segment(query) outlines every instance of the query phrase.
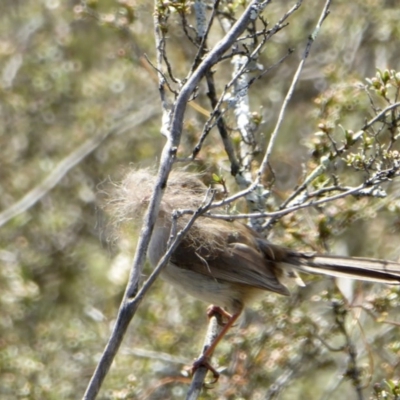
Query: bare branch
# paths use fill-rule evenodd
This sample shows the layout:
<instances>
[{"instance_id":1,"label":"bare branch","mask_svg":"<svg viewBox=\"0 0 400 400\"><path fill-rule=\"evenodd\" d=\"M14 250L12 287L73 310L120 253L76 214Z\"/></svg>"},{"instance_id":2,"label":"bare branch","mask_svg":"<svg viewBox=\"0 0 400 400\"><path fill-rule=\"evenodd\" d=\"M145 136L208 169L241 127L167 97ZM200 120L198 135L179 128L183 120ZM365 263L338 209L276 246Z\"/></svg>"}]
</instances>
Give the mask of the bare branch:
<instances>
[{"instance_id":1,"label":"bare branch","mask_svg":"<svg viewBox=\"0 0 400 400\"><path fill-rule=\"evenodd\" d=\"M238 80L248 66L250 62L255 60L266 41L270 39L275 34L282 29L282 24L293 12L297 10L297 7L292 7L275 25L272 29L266 32L262 30L263 36L263 41L249 55L248 51L244 52L235 51L233 54L228 55L229 58L241 55L246 56L245 62L233 74L232 78L226 85L217 102L216 96L215 85L213 79L213 75L211 71L207 72L208 95L210 98L213 110L208 119L204 125L203 131L198 142L194 148L192 158L194 159L200 151L205 140L212 128L217 125L223 144L231 165L231 175L236 176L240 169L240 165L235 155L231 142L229 138L221 109L221 104L229 98L228 91ZM273 68L281 63L287 56L288 54L275 64L266 70L256 78L250 79L247 87L251 86L255 81ZM230 21L223 26L230 26ZM225 58L221 56L220 61Z\"/></svg>"},{"instance_id":2,"label":"bare branch","mask_svg":"<svg viewBox=\"0 0 400 400\"><path fill-rule=\"evenodd\" d=\"M246 9L242 15L229 31L215 46L207 55L193 74L187 81L183 87L176 101L171 126L171 138L179 137L182 130L183 119L187 103L196 86L200 80L205 74L209 68L213 66L235 41L240 34L245 30L249 22L256 19L258 15L270 2L270 0L253 0ZM173 143L176 145L179 143Z\"/></svg>"},{"instance_id":3,"label":"bare branch","mask_svg":"<svg viewBox=\"0 0 400 400\"><path fill-rule=\"evenodd\" d=\"M342 188L343 192L318 200L313 200L277 211L268 213L253 213L232 215L207 213L203 216L219 219L232 220L236 219L259 218L269 218L280 217L304 208L313 207L330 202L346 197L350 195L374 196L373 190L377 188L369 181L368 181L356 187L346 189ZM230 197L219 202L215 202L210 208L215 208L222 207L242 197L248 190L247 188L246 190L238 193ZM268 227L270 222L267 222L263 227ZM381 183L379 180L376 184Z\"/></svg>"},{"instance_id":4,"label":"bare branch","mask_svg":"<svg viewBox=\"0 0 400 400\"><path fill-rule=\"evenodd\" d=\"M170 257L198 217L208 210L214 197L211 197L207 204L197 209L186 225L170 242L167 250L152 273L140 289L136 292L129 293L131 286L128 285L123 301L120 307L118 315L110 337L99 362L90 381L83 398L85 400L90 400L95 399L100 389L102 383L118 350L127 329L132 318L145 295L168 262ZM143 232L139 240L139 244L143 238L146 232ZM151 201L156 196L154 191Z\"/></svg>"},{"instance_id":5,"label":"bare branch","mask_svg":"<svg viewBox=\"0 0 400 400\"><path fill-rule=\"evenodd\" d=\"M157 267L140 292L137 292L141 274L152 232L158 213L159 206L163 192L167 184L167 180L176 156L177 149L179 145L182 132L183 120L187 104L197 85L206 72L234 42L245 29L250 21L256 19L258 15L270 1L253 0L245 10L240 18L228 33L210 52L201 63L198 68L183 86L174 106L169 132L163 130L168 140L162 152L159 170L153 194L143 221L141 235L139 239L127 287L120 307L115 326L105 349L84 395L84 400L91 400L95 398L117 352L130 321L134 315L144 293L143 289L148 290L163 266ZM166 262L165 256L161 262Z\"/></svg>"},{"instance_id":6,"label":"bare branch","mask_svg":"<svg viewBox=\"0 0 400 400\"><path fill-rule=\"evenodd\" d=\"M335 320L336 324L343 335L345 339L346 344L346 348L349 358L348 362L347 369L344 375L351 379L354 387L356 391L358 400L363 400L364 398L362 391L361 378L361 372L360 368L357 363L357 351L355 345L346 329L345 322L346 311L338 301L334 300L332 303Z\"/></svg>"},{"instance_id":7,"label":"bare branch","mask_svg":"<svg viewBox=\"0 0 400 400\"><path fill-rule=\"evenodd\" d=\"M388 106L380 112L373 118L369 121L361 128L359 132L355 133L352 139L356 141L362 136L367 129L371 127L374 123L378 121L388 112L400 107L400 101L395 103Z\"/></svg>"},{"instance_id":8,"label":"bare branch","mask_svg":"<svg viewBox=\"0 0 400 400\"><path fill-rule=\"evenodd\" d=\"M196 400L200 396L204 383L205 378L208 371L206 367L201 367L196 370L193 376L192 381L187 394L186 400ZM209 323L202 351L200 356L206 353L207 350L215 340L220 332L222 328L219 324L216 316L212 316Z\"/></svg>"},{"instance_id":9,"label":"bare branch","mask_svg":"<svg viewBox=\"0 0 400 400\"><path fill-rule=\"evenodd\" d=\"M304 54L300 63L293 78L292 82L284 100L274 129L271 134L267 149L266 150L265 155L257 174L258 175L257 180L259 181L263 172L266 171L279 130L283 121L284 116L289 102L292 96L298 81L304 65L307 58L312 45L316 38L318 33L321 28L323 22L329 14L329 7L332 0L327 0L321 14L318 22L314 31L310 36L305 49ZM295 6L298 8L301 4L300 0Z\"/></svg>"}]
</instances>

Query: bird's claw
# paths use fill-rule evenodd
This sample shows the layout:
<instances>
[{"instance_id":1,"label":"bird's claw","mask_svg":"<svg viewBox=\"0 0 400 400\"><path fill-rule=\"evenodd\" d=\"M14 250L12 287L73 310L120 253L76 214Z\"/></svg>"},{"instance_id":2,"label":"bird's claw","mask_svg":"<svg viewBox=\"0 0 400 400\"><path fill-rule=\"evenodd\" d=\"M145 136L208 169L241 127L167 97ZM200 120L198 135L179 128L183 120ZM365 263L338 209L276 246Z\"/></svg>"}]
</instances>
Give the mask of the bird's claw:
<instances>
[{"instance_id":1,"label":"bird's claw","mask_svg":"<svg viewBox=\"0 0 400 400\"><path fill-rule=\"evenodd\" d=\"M210 363L208 359L208 357L202 356L201 356L193 362L191 369L191 374L193 375L198 369L202 367L205 368L210 371L213 375L214 379L210 382L208 383L212 384L216 383L218 381L220 374Z\"/></svg>"},{"instance_id":2,"label":"bird's claw","mask_svg":"<svg viewBox=\"0 0 400 400\"><path fill-rule=\"evenodd\" d=\"M224 326L225 324L223 320L225 318L229 320L232 316L226 311L222 308L214 305L210 305L207 309L207 314L208 318L215 317L217 318L218 323L220 326Z\"/></svg>"}]
</instances>

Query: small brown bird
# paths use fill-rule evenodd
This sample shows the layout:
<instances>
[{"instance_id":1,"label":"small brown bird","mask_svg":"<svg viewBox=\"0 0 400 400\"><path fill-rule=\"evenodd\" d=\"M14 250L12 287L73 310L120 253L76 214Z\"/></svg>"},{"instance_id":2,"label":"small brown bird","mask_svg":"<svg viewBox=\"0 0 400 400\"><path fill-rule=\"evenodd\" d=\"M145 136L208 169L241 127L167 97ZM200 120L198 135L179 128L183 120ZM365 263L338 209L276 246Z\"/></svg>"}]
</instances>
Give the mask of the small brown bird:
<instances>
[{"instance_id":1,"label":"small brown bird","mask_svg":"<svg viewBox=\"0 0 400 400\"><path fill-rule=\"evenodd\" d=\"M400 263L375 259L335 256L301 252L270 243L255 231L240 222L199 217L171 257L169 262L160 275L180 290L196 298L215 305L214 311L218 311L229 318L221 333L202 359L197 361L196 367L201 364L205 364L216 373L207 362L207 358L213 351L216 345L249 302L264 291L272 291L286 296L291 294L284 283L290 280L303 284L297 272L302 272L394 284L400 284ZM176 209L189 209L196 210L203 202L208 189L196 174L180 171L174 171L170 175L165 193L161 202L159 214L148 250L148 256L152 265L156 266L166 249L171 227L171 212ZM149 169L132 170L116 189L111 205L117 220L140 219L149 201L156 177ZM179 218L178 226L183 229L189 217Z\"/></svg>"}]
</instances>

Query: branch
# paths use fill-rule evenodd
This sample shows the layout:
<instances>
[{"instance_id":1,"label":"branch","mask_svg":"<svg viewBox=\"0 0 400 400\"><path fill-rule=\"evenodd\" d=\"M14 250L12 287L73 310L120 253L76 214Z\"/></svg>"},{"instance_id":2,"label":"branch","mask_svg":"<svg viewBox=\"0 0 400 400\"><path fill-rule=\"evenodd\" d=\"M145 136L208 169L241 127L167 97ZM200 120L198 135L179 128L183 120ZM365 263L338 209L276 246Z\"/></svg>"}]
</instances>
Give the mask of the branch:
<instances>
[{"instance_id":1,"label":"branch","mask_svg":"<svg viewBox=\"0 0 400 400\"><path fill-rule=\"evenodd\" d=\"M167 180L176 156L177 149L179 145L183 126L183 120L187 104L200 79L204 76L208 69L218 61L220 57L234 42L245 29L249 22L256 19L258 15L270 1L253 0L245 10L241 17L234 25L227 35L221 40L216 45L203 60L198 68L183 86L176 100L171 118L170 129L163 132L168 140L162 151L159 169L153 193L143 221L141 235L139 239L128 282L124 297L121 303L115 326L100 360L84 395L84 400L91 400L95 398L117 352L127 328L144 294L143 289L149 289L162 267L160 263L142 289L138 293L138 286L152 232L158 213L159 205L162 197L163 191L167 185ZM165 258L161 261L166 263Z\"/></svg>"},{"instance_id":2,"label":"branch","mask_svg":"<svg viewBox=\"0 0 400 400\"><path fill-rule=\"evenodd\" d=\"M317 200L313 200L306 203L299 204L295 206L273 212L265 213L253 213L232 215L220 214L216 214L206 213L204 216L217 219L232 220L236 219L259 218L267 218L280 217L304 208L312 207L343 198L347 196L352 195L363 194L362 191L371 187L364 183L356 187L350 188L343 192L323 199ZM230 203L236 200L241 197L243 192L239 192L238 194L230 197L219 202L214 203L210 208L210 209L221 207Z\"/></svg>"},{"instance_id":3,"label":"branch","mask_svg":"<svg viewBox=\"0 0 400 400\"><path fill-rule=\"evenodd\" d=\"M83 398L85 400L90 400L95 399L100 389L102 383L118 350L127 329L132 318L145 295L152 285L162 270L168 263L169 259L197 218L205 212L206 212L211 204L213 197L211 197L208 203L204 206L198 208L186 225L174 238L168 245L167 251L161 259L156 267L141 288L136 294L134 298L129 298L126 293L120 308L112 333L94 373L90 381ZM147 233L143 231L138 242L143 241L143 236ZM151 201L152 201L156 195L154 190ZM128 285L127 291L130 289Z\"/></svg>"},{"instance_id":4,"label":"branch","mask_svg":"<svg viewBox=\"0 0 400 400\"><path fill-rule=\"evenodd\" d=\"M361 376L361 370L357 363L357 349L350 336L346 329L345 322L346 310L343 308L341 303L333 299L332 303L334 316L335 316L335 321L340 331L343 335L345 339L346 345L346 349L348 353L349 358L346 371L344 375L351 380L356 391L358 400L363 400L364 398L362 393Z\"/></svg>"},{"instance_id":5,"label":"branch","mask_svg":"<svg viewBox=\"0 0 400 400\"><path fill-rule=\"evenodd\" d=\"M193 376L192 381L187 394L186 400L196 400L199 396L203 387L205 378L208 371L207 368L202 366L196 370ZM212 316L210 319L202 351L200 356L204 355L207 350L215 340L223 327L219 325L218 320L216 316Z\"/></svg>"},{"instance_id":6,"label":"branch","mask_svg":"<svg viewBox=\"0 0 400 400\"><path fill-rule=\"evenodd\" d=\"M235 83L248 66L251 61L253 61L261 50L261 44L249 55L248 51L245 53L247 60L233 75L230 81L225 86L217 102L215 93L215 98L212 103L213 109L204 125L203 131L200 138L193 151L192 156L194 159L200 151L203 144L210 131L216 124L211 122L215 120L218 128L226 151L231 164L231 172L234 177L239 171L240 165L235 156L232 145L228 136L225 129L221 127L225 124L223 120L223 113L220 109L222 103L228 101L231 96L228 91ZM297 9L296 5L286 12L274 26L271 30L268 31L263 40L263 44L281 30L283 22L291 16ZM278 63L264 71L265 73L283 60L279 60ZM254 78L249 82L248 86L251 86L254 82ZM224 26L230 26L230 21L227 21ZM206 74L213 76L210 71ZM230 54L229 58L233 56ZM208 90L210 91L210 84ZM221 57L222 60L225 57Z\"/></svg>"},{"instance_id":7,"label":"branch","mask_svg":"<svg viewBox=\"0 0 400 400\"><path fill-rule=\"evenodd\" d=\"M174 115L172 119L170 134L172 138L179 137L183 126L183 119L187 103L191 95L202 77L204 76L208 69L212 67L229 48L246 28L249 23L255 20L260 12L269 4L271 0L253 0L246 9L242 15L229 31L216 45L207 55L193 74L187 81L183 87L177 99L174 109ZM180 142L174 144L178 145Z\"/></svg>"},{"instance_id":8,"label":"branch","mask_svg":"<svg viewBox=\"0 0 400 400\"><path fill-rule=\"evenodd\" d=\"M300 62L288 91L281 108L276 125L271 135L265 155L257 174L258 175L257 180L259 181L263 172L267 169L272 152L274 146L288 105L298 81L304 65L306 60L308 56L312 45L316 38L318 33L321 28L323 22L329 14L329 7L332 0L327 0L324 7L313 33L310 36L305 49L301 62ZM295 7L299 7L301 4L300 0Z\"/></svg>"},{"instance_id":9,"label":"branch","mask_svg":"<svg viewBox=\"0 0 400 400\"><path fill-rule=\"evenodd\" d=\"M256 190L263 194L264 192L260 190L260 184L261 176L267 166L281 125L284 117L287 106L292 96L297 83L306 60L309 54L312 45L320 29L323 22L329 13L330 0L327 0L313 33L309 38L301 61L294 76L290 87L282 105L276 125L271 135L269 143L263 160L260 167L257 172L256 180L245 189L226 200L226 204L239 198L248 196L252 192ZM242 66L238 69L229 83L226 87L224 92L235 82L236 82L243 73L248 64L254 57L259 50L256 49ZM300 0L281 18L270 33L271 37L276 30L280 28L285 20L301 6L302 1ZM214 109L214 113L218 110L220 104L225 96L221 96L220 100ZM256 215L264 215L259 213L249 213L247 218L252 218ZM203 140L208 133L206 129L202 136ZM207 122L210 123L215 114L214 114L212 114ZM265 223L262 228L266 228ZM242 189L245 185L241 185ZM255 196L258 198L263 196Z\"/></svg>"},{"instance_id":10,"label":"branch","mask_svg":"<svg viewBox=\"0 0 400 400\"><path fill-rule=\"evenodd\" d=\"M236 215L213 215L213 217L225 219L250 218L270 217L281 216L298 210L299 209L318 205L345 197L349 195L372 196L377 197L381 197L382 193L379 189L378 185L384 182L391 180L395 175L398 176L400 168L400 164L396 169L390 169L377 172L375 175L368 179L358 186L349 188L337 187L336 190L340 190L342 193L318 200L314 200L281 210L269 213L252 213L240 216ZM231 203L242 197L250 190L249 188L244 191L239 192L234 195L213 204L210 208L215 208L222 207ZM312 193L314 197L316 193Z\"/></svg>"},{"instance_id":11,"label":"branch","mask_svg":"<svg viewBox=\"0 0 400 400\"><path fill-rule=\"evenodd\" d=\"M357 141L364 133L367 129L371 127L374 123L378 121L389 111L393 110L398 107L400 107L400 102L396 102L396 103L390 105L384 109L362 127L359 132L355 133L352 138L353 141Z\"/></svg>"}]
</instances>

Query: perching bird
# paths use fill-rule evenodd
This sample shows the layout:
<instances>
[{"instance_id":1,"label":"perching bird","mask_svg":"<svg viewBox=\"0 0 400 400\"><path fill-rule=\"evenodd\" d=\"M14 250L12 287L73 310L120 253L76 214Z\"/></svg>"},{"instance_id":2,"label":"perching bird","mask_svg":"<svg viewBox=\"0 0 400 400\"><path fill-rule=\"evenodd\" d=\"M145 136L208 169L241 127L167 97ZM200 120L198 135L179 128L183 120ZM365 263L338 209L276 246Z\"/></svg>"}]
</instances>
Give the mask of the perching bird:
<instances>
[{"instance_id":1,"label":"perching bird","mask_svg":"<svg viewBox=\"0 0 400 400\"><path fill-rule=\"evenodd\" d=\"M374 259L315 254L297 251L270 243L259 234L241 222L199 217L172 255L168 264L162 271L161 276L180 290L196 298L215 305L229 313L230 317L223 330L202 361L203 364L207 356L211 354L220 339L239 316L245 306L264 291L272 291L286 296L291 294L285 285L290 279L302 285L298 272L302 272L394 284L400 284L400 263ZM171 214L174 209L189 209L196 210L203 202L208 189L196 174L180 171L173 171L170 175L160 206L159 212L148 251L149 260L154 267L166 251L169 238L172 218ZM140 219L148 204L156 178L152 171L145 169L130 171L121 184L117 186L111 204L115 218L121 222L131 219ZM178 219L178 227L183 229L189 217Z\"/></svg>"}]
</instances>

